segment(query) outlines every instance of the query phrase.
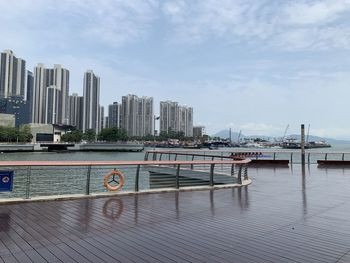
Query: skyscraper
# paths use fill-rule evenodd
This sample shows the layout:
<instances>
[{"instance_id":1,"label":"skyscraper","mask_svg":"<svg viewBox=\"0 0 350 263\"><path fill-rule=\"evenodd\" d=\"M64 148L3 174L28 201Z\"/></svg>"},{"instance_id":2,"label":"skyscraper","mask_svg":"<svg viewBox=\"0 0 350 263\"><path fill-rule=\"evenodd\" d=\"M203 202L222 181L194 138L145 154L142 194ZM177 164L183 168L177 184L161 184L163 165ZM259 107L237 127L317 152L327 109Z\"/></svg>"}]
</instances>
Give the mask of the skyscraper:
<instances>
[{"instance_id":1,"label":"skyscraper","mask_svg":"<svg viewBox=\"0 0 350 263\"><path fill-rule=\"evenodd\" d=\"M164 132L169 133L170 131L179 132L183 132L185 136L189 137L193 136L193 108L185 106L178 106L178 102L168 101L160 101L160 132Z\"/></svg>"},{"instance_id":2,"label":"skyscraper","mask_svg":"<svg viewBox=\"0 0 350 263\"><path fill-rule=\"evenodd\" d=\"M152 135L154 131L153 122L153 97L144 97L140 98L135 95L128 95L122 97L121 118L121 127L124 128L129 136L140 136L140 137L148 135Z\"/></svg>"},{"instance_id":3,"label":"skyscraper","mask_svg":"<svg viewBox=\"0 0 350 263\"><path fill-rule=\"evenodd\" d=\"M117 102L113 102L113 104L110 104L108 107L108 127L110 128L117 127L115 128L120 128L121 124L121 104Z\"/></svg>"},{"instance_id":4,"label":"skyscraper","mask_svg":"<svg viewBox=\"0 0 350 263\"><path fill-rule=\"evenodd\" d=\"M93 129L96 133L99 132L100 123L100 78L94 74L92 70L88 70L84 75L84 82L83 87L84 91L83 116L83 132L89 129Z\"/></svg>"},{"instance_id":5,"label":"skyscraper","mask_svg":"<svg viewBox=\"0 0 350 263\"><path fill-rule=\"evenodd\" d=\"M83 96L78 96L78 94L74 93L70 96L69 97L69 124L76 127L77 129L82 130L83 130L83 106L84 100Z\"/></svg>"},{"instance_id":6,"label":"skyscraper","mask_svg":"<svg viewBox=\"0 0 350 263\"><path fill-rule=\"evenodd\" d=\"M25 83L26 81L26 64L25 60L16 57L12 50L4 50L4 52L0 53L0 98L7 98L13 96L21 96L24 100L26 97Z\"/></svg>"},{"instance_id":7,"label":"skyscraper","mask_svg":"<svg viewBox=\"0 0 350 263\"><path fill-rule=\"evenodd\" d=\"M45 123L45 111L46 89L47 85L45 73L46 73L45 68L43 64L38 64L34 69L34 87L33 91L32 110L32 119L33 123Z\"/></svg>"},{"instance_id":8,"label":"skyscraper","mask_svg":"<svg viewBox=\"0 0 350 263\"><path fill-rule=\"evenodd\" d=\"M61 92L57 98L57 103L58 107L54 121L58 124L68 124L68 105L69 83L69 71L61 66L62 65L55 64L53 69L46 69L43 64L38 64L34 69L34 79L33 104L33 123L47 123L48 119L52 119L52 116L48 117L47 114L50 114L46 111L51 108L46 106L48 89L51 88L50 93L55 85L56 90Z\"/></svg>"},{"instance_id":9,"label":"skyscraper","mask_svg":"<svg viewBox=\"0 0 350 263\"><path fill-rule=\"evenodd\" d=\"M52 86L47 87L47 93L45 105L46 105L45 116L45 123L48 124L55 124L60 123L58 120L59 117L60 107L61 90L56 87L55 85L50 85Z\"/></svg>"},{"instance_id":10,"label":"skyscraper","mask_svg":"<svg viewBox=\"0 0 350 263\"><path fill-rule=\"evenodd\" d=\"M160 104L160 132L164 132L168 133L171 131L177 131L179 130L178 123L178 116L179 112L178 107L179 109L178 102L168 101L161 101Z\"/></svg>"},{"instance_id":11,"label":"skyscraper","mask_svg":"<svg viewBox=\"0 0 350 263\"><path fill-rule=\"evenodd\" d=\"M103 129L104 125L104 106L101 106L100 104L99 109L99 123L98 132L99 132Z\"/></svg>"},{"instance_id":12,"label":"skyscraper","mask_svg":"<svg viewBox=\"0 0 350 263\"><path fill-rule=\"evenodd\" d=\"M32 114L33 108L33 98L34 80L34 76L32 72L31 71L27 71L27 75L26 92L26 97L27 103L29 106L29 122L32 122L33 112Z\"/></svg>"},{"instance_id":13,"label":"skyscraper","mask_svg":"<svg viewBox=\"0 0 350 263\"><path fill-rule=\"evenodd\" d=\"M192 137L193 135L193 108L191 107L183 106L179 106L178 110L179 112L178 117L179 115L178 124L178 130L176 131L183 132L186 137Z\"/></svg>"}]
</instances>

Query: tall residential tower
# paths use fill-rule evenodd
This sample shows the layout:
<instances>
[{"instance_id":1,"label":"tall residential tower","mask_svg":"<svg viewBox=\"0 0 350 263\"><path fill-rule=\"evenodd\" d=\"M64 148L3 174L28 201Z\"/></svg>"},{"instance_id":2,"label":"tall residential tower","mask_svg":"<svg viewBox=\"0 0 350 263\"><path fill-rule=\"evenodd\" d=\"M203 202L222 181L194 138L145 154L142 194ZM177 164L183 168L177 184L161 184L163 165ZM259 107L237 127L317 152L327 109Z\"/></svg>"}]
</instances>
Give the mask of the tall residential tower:
<instances>
[{"instance_id":1,"label":"tall residential tower","mask_svg":"<svg viewBox=\"0 0 350 263\"><path fill-rule=\"evenodd\" d=\"M128 95L122 97L121 118L121 128L124 128L127 132L128 136L137 136L142 137L148 135L153 135L154 131L153 120L154 115L153 110L153 97L144 97L140 98L135 95Z\"/></svg>"},{"instance_id":2,"label":"tall residential tower","mask_svg":"<svg viewBox=\"0 0 350 263\"><path fill-rule=\"evenodd\" d=\"M34 79L32 117L34 123L50 123L54 122L56 124L68 124L68 120L69 116L68 107L69 81L69 71L58 64L54 65L54 68L49 69L45 68L43 64L38 64L34 69ZM55 103L53 100L53 93L55 97Z\"/></svg>"},{"instance_id":3,"label":"tall residential tower","mask_svg":"<svg viewBox=\"0 0 350 263\"><path fill-rule=\"evenodd\" d=\"M26 99L26 92L25 88L26 78L26 64L25 60L16 57L12 50L6 50L0 53L0 98L6 98L14 96L20 96L24 99Z\"/></svg>"},{"instance_id":4,"label":"tall residential tower","mask_svg":"<svg viewBox=\"0 0 350 263\"><path fill-rule=\"evenodd\" d=\"M100 130L100 100L100 79L92 70L88 70L84 75L83 94L84 99L83 108L83 132L90 129L94 130L97 134Z\"/></svg>"},{"instance_id":5,"label":"tall residential tower","mask_svg":"<svg viewBox=\"0 0 350 263\"><path fill-rule=\"evenodd\" d=\"M193 137L193 108L185 106L178 106L178 102L168 101L160 101L160 132L164 132L169 133L170 131L179 132L183 132L185 136L189 137Z\"/></svg>"}]
</instances>

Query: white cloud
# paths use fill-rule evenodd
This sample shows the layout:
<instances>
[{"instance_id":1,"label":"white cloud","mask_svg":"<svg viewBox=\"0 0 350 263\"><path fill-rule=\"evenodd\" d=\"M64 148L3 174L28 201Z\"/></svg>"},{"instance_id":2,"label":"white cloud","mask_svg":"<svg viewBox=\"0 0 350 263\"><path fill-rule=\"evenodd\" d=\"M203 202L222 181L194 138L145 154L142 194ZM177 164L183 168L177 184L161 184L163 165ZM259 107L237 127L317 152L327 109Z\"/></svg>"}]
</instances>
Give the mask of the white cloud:
<instances>
[{"instance_id":1,"label":"white cloud","mask_svg":"<svg viewBox=\"0 0 350 263\"><path fill-rule=\"evenodd\" d=\"M234 43L261 43L260 47L277 48L281 50L322 50L334 48L350 49L350 23L349 19L350 7L350 1L346 0L292 1L281 1L263 0L259 1L223 0L215 0L197 1L186 1L166 2L163 6L164 13L169 17L172 28L169 34L173 36L172 41L179 43L198 43L217 38L227 40Z\"/></svg>"},{"instance_id":2,"label":"white cloud","mask_svg":"<svg viewBox=\"0 0 350 263\"><path fill-rule=\"evenodd\" d=\"M30 1L22 0L14 1L0 0L0 8L1 12L0 21L0 25L9 25L0 27L0 32L2 36L12 35L11 42L26 42L27 38L36 40L36 45L44 47L55 47L67 43L71 44L77 41L81 45L96 43L102 43L108 46L119 46L142 38L150 31L149 29L153 20L157 15L157 11L158 5L156 1L150 0L131 0L125 1L103 0L90 0L80 1L76 0L68 1L50 1L36 0ZM11 31L16 33L11 35Z\"/></svg>"},{"instance_id":3,"label":"white cloud","mask_svg":"<svg viewBox=\"0 0 350 263\"><path fill-rule=\"evenodd\" d=\"M350 1L346 0L317 0L319 1L306 2L302 1L290 2L283 8L281 17L285 23L293 25L321 25L326 24L332 22L340 17L344 13L350 11Z\"/></svg>"}]
</instances>

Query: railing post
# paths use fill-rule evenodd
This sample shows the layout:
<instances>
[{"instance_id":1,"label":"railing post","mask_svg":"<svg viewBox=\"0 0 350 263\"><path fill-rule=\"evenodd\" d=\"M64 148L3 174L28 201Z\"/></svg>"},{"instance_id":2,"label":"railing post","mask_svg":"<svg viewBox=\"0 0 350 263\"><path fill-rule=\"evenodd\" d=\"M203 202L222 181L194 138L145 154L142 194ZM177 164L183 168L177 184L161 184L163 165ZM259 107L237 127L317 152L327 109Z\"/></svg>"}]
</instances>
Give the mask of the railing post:
<instances>
[{"instance_id":1,"label":"railing post","mask_svg":"<svg viewBox=\"0 0 350 263\"><path fill-rule=\"evenodd\" d=\"M290 161L292 165L293 162L293 151L291 154Z\"/></svg>"},{"instance_id":2,"label":"railing post","mask_svg":"<svg viewBox=\"0 0 350 263\"><path fill-rule=\"evenodd\" d=\"M310 151L308 154L308 164L310 164Z\"/></svg>"},{"instance_id":3,"label":"railing post","mask_svg":"<svg viewBox=\"0 0 350 263\"><path fill-rule=\"evenodd\" d=\"M344 161L344 152L342 155L342 161Z\"/></svg>"},{"instance_id":4,"label":"railing post","mask_svg":"<svg viewBox=\"0 0 350 263\"><path fill-rule=\"evenodd\" d=\"M137 165L137 167L135 179L135 192L138 192L139 190L139 179L140 169L140 165L141 164Z\"/></svg>"},{"instance_id":5,"label":"railing post","mask_svg":"<svg viewBox=\"0 0 350 263\"><path fill-rule=\"evenodd\" d=\"M325 156L325 160L327 160L327 157L328 153L326 153Z\"/></svg>"},{"instance_id":6,"label":"railing post","mask_svg":"<svg viewBox=\"0 0 350 263\"><path fill-rule=\"evenodd\" d=\"M277 159L276 158L276 153L274 152L273 156L273 160Z\"/></svg>"},{"instance_id":7,"label":"railing post","mask_svg":"<svg viewBox=\"0 0 350 263\"><path fill-rule=\"evenodd\" d=\"M144 160L144 161L148 161L149 152L148 151L145 153Z\"/></svg>"},{"instance_id":8,"label":"railing post","mask_svg":"<svg viewBox=\"0 0 350 263\"><path fill-rule=\"evenodd\" d=\"M248 169L247 165L244 165L244 180L248 180Z\"/></svg>"},{"instance_id":9,"label":"railing post","mask_svg":"<svg viewBox=\"0 0 350 263\"><path fill-rule=\"evenodd\" d=\"M210 181L210 186L214 186L214 168L215 164L213 164L215 163L211 164L210 169L210 180L209 183Z\"/></svg>"},{"instance_id":10,"label":"railing post","mask_svg":"<svg viewBox=\"0 0 350 263\"><path fill-rule=\"evenodd\" d=\"M25 198L28 199L30 198L30 188L31 172L31 166L28 166L27 169L27 174L26 189L26 193Z\"/></svg>"},{"instance_id":11,"label":"railing post","mask_svg":"<svg viewBox=\"0 0 350 263\"><path fill-rule=\"evenodd\" d=\"M193 167L193 162L191 165L191 170L193 170L194 166ZM194 157L196 156L192 155L192 161L194 161Z\"/></svg>"},{"instance_id":12,"label":"railing post","mask_svg":"<svg viewBox=\"0 0 350 263\"><path fill-rule=\"evenodd\" d=\"M240 164L238 173L237 182L238 184L242 184L242 167Z\"/></svg>"},{"instance_id":13,"label":"railing post","mask_svg":"<svg viewBox=\"0 0 350 263\"><path fill-rule=\"evenodd\" d=\"M155 152L153 152L153 161L156 161L157 157L157 153Z\"/></svg>"},{"instance_id":14,"label":"railing post","mask_svg":"<svg viewBox=\"0 0 350 263\"><path fill-rule=\"evenodd\" d=\"M180 164L177 165L176 178L176 183L175 181L176 185L176 189L179 189L180 187L179 178L180 168Z\"/></svg>"},{"instance_id":15,"label":"railing post","mask_svg":"<svg viewBox=\"0 0 350 263\"><path fill-rule=\"evenodd\" d=\"M176 152L174 159L174 161L177 161L177 158L178 154ZM173 166L176 167L176 165Z\"/></svg>"},{"instance_id":16,"label":"railing post","mask_svg":"<svg viewBox=\"0 0 350 263\"><path fill-rule=\"evenodd\" d=\"M235 164L232 164L231 169L231 176L234 176L234 170Z\"/></svg>"},{"instance_id":17,"label":"railing post","mask_svg":"<svg viewBox=\"0 0 350 263\"><path fill-rule=\"evenodd\" d=\"M163 153L160 153L159 161L161 161Z\"/></svg>"},{"instance_id":18,"label":"railing post","mask_svg":"<svg viewBox=\"0 0 350 263\"><path fill-rule=\"evenodd\" d=\"M86 193L84 194L89 195L90 193L90 185L91 169L91 165L88 166L86 181Z\"/></svg>"}]
</instances>

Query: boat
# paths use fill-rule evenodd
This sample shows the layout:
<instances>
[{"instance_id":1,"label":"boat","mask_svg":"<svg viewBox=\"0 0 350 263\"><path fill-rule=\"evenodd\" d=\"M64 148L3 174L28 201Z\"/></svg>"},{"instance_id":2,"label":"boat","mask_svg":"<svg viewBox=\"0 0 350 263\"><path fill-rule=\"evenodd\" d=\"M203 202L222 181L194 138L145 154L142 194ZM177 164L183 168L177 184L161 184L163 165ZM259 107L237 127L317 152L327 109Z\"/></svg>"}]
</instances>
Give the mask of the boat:
<instances>
[{"instance_id":1,"label":"boat","mask_svg":"<svg viewBox=\"0 0 350 263\"><path fill-rule=\"evenodd\" d=\"M282 142L279 146L286 149L301 149L301 142L296 141L296 139L290 138L288 139L285 140L287 141ZM309 141L311 142L306 142L304 147L305 149L322 148L328 148L332 146L324 141Z\"/></svg>"}]
</instances>

